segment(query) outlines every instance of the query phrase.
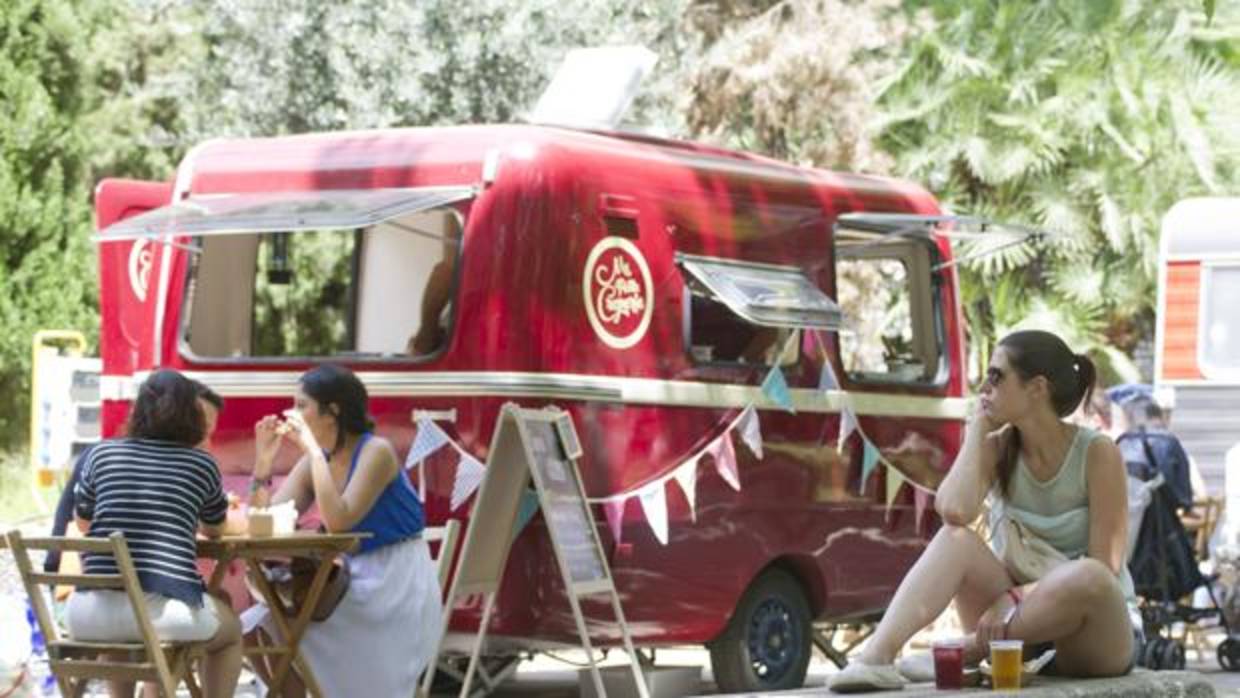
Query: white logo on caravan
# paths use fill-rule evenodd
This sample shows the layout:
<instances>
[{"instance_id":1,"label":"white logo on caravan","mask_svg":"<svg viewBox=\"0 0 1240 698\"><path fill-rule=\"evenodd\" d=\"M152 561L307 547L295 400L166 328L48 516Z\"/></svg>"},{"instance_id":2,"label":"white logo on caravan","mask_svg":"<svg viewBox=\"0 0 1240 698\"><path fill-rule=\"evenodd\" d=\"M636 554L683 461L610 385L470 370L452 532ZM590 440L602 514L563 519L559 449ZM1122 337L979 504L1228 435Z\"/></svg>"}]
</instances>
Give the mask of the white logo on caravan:
<instances>
[{"instance_id":1,"label":"white logo on caravan","mask_svg":"<svg viewBox=\"0 0 1240 698\"><path fill-rule=\"evenodd\" d=\"M588 319L597 336L608 346L618 349L625 349L633 346L643 338L649 326L653 308L652 283L647 263L638 247L628 240L620 237L606 237L599 241L589 253L584 270L583 290Z\"/></svg>"},{"instance_id":2,"label":"white logo on caravan","mask_svg":"<svg viewBox=\"0 0 1240 698\"><path fill-rule=\"evenodd\" d=\"M153 259L153 250L148 240L140 239L134 242L129 255L128 264L128 274L131 290L140 302L145 302Z\"/></svg>"}]
</instances>

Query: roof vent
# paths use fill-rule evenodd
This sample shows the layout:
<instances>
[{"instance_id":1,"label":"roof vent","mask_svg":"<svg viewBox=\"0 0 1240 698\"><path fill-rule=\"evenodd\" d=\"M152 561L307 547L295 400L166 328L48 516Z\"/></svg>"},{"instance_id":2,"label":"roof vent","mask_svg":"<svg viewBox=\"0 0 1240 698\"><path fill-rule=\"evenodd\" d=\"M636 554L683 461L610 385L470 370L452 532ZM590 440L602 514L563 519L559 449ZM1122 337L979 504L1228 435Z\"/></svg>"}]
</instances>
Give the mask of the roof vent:
<instances>
[{"instance_id":1,"label":"roof vent","mask_svg":"<svg viewBox=\"0 0 1240 698\"><path fill-rule=\"evenodd\" d=\"M615 130L635 97L644 78L653 68L657 61L657 55L642 46L613 46L574 49L569 51L551 82L544 91L529 118L532 123L564 126L587 129Z\"/></svg>"}]
</instances>

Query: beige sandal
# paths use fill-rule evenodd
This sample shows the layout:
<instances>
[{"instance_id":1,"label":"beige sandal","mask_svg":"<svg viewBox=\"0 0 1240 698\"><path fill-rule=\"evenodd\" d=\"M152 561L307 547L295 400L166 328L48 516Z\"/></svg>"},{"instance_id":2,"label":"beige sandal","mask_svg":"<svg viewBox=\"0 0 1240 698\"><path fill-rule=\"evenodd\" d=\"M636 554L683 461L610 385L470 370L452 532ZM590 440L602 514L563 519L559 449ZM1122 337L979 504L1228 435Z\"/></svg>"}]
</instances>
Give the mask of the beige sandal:
<instances>
[{"instance_id":1,"label":"beige sandal","mask_svg":"<svg viewBox=\"0 0 1240 698\"><path fill-rule=\"evenodd\" d=\"M858 661L852 661L844 669L830 678L827 685L832 692L845 693L866 692L888 690L899 690L903 688L906 681L892 664L878 665L872 665L864 664Z\"/></svg>"}]
</instances>

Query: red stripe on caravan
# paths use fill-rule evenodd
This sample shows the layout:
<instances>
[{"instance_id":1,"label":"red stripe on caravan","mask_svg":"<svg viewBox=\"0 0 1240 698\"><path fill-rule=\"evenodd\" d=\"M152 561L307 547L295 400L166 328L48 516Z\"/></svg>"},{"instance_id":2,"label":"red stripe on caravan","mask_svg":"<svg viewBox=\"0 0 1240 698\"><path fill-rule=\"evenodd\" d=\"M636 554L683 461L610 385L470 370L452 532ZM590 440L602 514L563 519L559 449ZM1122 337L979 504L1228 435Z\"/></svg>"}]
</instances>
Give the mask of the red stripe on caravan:
<instances>
[{"instance_id":1,"label":"red stripe on caravan","mask_svg":"<svg viewBox=\"0 0 1240 698\"><path fill-rule=\"evenodd\" d=\"M1165 307L1161 309L1163 352L1162 374L1160 378L1166 380L1203 378L1198 362L1198 341L1200 289L1200 262L1172 262L1168 264L1164 301Z\"/></svg>"}]
</instances>

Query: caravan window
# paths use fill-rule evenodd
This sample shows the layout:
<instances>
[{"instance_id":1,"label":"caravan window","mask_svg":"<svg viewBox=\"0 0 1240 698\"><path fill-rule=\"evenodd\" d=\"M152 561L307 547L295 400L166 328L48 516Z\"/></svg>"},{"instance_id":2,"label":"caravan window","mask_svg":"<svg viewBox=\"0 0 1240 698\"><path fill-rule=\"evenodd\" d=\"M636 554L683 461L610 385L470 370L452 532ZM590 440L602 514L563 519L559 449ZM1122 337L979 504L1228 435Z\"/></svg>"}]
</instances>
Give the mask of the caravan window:
<instances>
[{"instance_id":1,"label":"caravan window","mask_svg":"<svg viewBox=\"0 0 1240 698\"><path fill-rule=\"evenodd\" d=\"M201 236L201 252L194 256L186 293L183 345L187 352L200 358L373 356L378 357L427 356L436 353L446 342L452 311L451 298L459 265L462 218L454 207L442 206L401 215L372 225L343 229L325 229Z\"/></svg>"},{"instance_id":2,"label":"caravan window","mask_svg":"<svg viewBox=\"0 0 1240 698\"><path fill-rule=\"evenodd\" d=\"M870 235L851 240L847 231L837 231L836 274L837 298L845 316L846 328L840 332L840 350L843 367L851 380L914 383L937 383L944 361L942 319L932 278L933 248L919 241L904 239L877 241Z\"/></svg>"},{"instance_id":3,"label":"caravan window","mask_svg":"<svg viewBox=\"0 0 1240 698\"><path fill-rule=\"evenodd\" d=\"M1240 371L1240 314L1235 311L1240 305L1240 265L1213 265L1204 267L1204 282L1202 286L1202 311L1200 349L1202 370L1208 375L1216 373L1234 373Z\"/></svg>"},{"instance_id":4,"label":"caravan window","mask_svg":"<svg viewBox=\"0 0 1240 698\"><path fill-rule=\"evenodd\" d=\"M797 268L735 261L681 254L676 257L686 273L686 336L693 359L699 363L793 364L799 360L799 329L838 329L840 315L839 308Z\"/></svg>"}]
</instances>

